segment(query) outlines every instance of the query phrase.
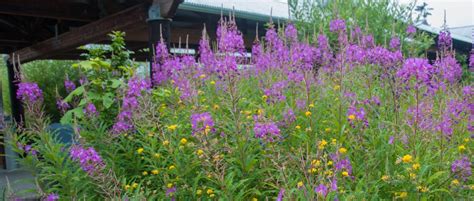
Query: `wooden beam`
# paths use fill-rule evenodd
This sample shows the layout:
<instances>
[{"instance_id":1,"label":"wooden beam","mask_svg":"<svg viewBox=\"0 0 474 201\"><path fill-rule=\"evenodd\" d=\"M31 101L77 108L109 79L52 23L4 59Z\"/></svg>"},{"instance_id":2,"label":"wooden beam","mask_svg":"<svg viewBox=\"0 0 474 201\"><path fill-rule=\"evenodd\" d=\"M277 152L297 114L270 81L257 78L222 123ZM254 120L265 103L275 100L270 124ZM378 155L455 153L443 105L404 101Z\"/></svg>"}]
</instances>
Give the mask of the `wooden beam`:
<instances>
[{"instance_id":1,"label":"wooden beam","mask_svg":"<svg viewBox=\"0 0 474 201\"><path fill-rule=\"evenodd\" d=\"M3 14L19 16L29 16L36 17L57 19L77 21L90 21L94 20L98 18L98 11L92 11L87 9L87 5L84 6L72 4L70 1L62 0L50 0L46 1L42 0L0 0L0 14Z\"/></svg>"},{"instance_id":2,"label":"wooden beam","mask_svg":"<svg viewBox=\"0 0 474 201\"><path fill-rule=\"evenodd\" d=\"M107 34L113 31L126 31L135 27L146 26L147 12L146 4L139 4L123 11L106 17L70 31L53 38L43 41L15 52L13 53L19 56L22 63L38 59L47 58L66 51L72 50L82 45L99 42L107 39Z\"/></svg>"}]
</instances>

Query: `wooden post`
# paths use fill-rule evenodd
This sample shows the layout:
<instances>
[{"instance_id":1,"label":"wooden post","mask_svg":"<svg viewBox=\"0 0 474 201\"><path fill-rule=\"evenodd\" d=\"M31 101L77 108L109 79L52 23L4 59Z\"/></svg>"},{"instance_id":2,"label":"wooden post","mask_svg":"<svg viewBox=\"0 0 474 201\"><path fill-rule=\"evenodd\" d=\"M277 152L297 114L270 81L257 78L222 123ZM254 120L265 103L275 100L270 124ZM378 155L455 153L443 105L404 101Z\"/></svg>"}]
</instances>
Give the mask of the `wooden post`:
<instances>
[{"instance_id":1,"label":"wooden post","mask_svg":"<svg viewBox=\"0 0 474 201\"><path fill-rule=\"evenodd\" d=\"M10 95L11 112L12 120L19 126L23 125L24 113L24 112L21 101L17 98L18 85L21 81L21 79L19 75L20 73L19 64L15 64L15 59L13 58L7 58L6 61L8 72L8 79Z\"/></svg>"}]
</instances>

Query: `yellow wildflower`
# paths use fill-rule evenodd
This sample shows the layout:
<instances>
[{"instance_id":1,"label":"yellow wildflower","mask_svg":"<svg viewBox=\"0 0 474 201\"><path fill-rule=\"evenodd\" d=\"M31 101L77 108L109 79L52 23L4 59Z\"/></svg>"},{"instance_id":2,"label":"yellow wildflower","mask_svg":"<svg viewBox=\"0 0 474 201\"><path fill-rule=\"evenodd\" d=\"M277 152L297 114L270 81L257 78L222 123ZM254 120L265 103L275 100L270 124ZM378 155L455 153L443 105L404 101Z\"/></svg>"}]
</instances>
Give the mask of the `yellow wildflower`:
<instances>
[{"instance_id":1,"label":"yellow wildflower","mask_svg":"<svg viewBox=\"0 0 474 201\"><path fill-rule=\"evenodd\" d=\"M206 77L206 75L205 74L201 74L199 77L202 79Z\"/></svg>"},{"instance_id":2,"label":"yellow wildflower","mask_svg":"<svg viewBox=\"0 0 474 201\"><path fill-rule=\"evenodd\" d=\"M306 111L305 114L307 117L311 116L312 113L310 111Z\"/></svg>"},{"instance_id":3,"label":"yellow wildflower","mask_svg":"<svg viewBox=\"0 0 474 201\"><path fill-rule=\"evenodd\" d=\"M348 119L352 121L353 120L356 118L355 115L352 114L348 116Z\"/></svg>"},{"instance_id":4,"label":"yellow wildflower","mask_svg":"<svg viewBox=\"0 0 474 201\"><path fill-rule=\"evenodd\" d=\"M453 180L452 180L451 184L454 185L459 185L460 184L459 180L455 179Z\"/></svg>"},{"instance_id":5,"label":"yellow wildflower","mask_svg":"<svg viewBox=\"0 0 474 201\"><path fill-rule=\"evenodd\" d=\"M458 146L459 153L460 152L462 152L467 148L463 145L462 145Z\"/></svg>"},{"instance_id":6,"label":"yellow wildflower","mask_svg":"<svg viewBox=\"0 0 474 201\"><path fill-rule=\"evenodd\" d=\"M154 175L155 175L159 174L159 170L155 169L150 172Z\"/></svg>"},{"instance_id":7,"label":"yellow wildflower","mask_svg":"<svg viewBox=\"0 0 474 201\"><path fill-rule=\"evenodd\" d=\"M196 152L197 155L200 156L205 152L201 149L198 149Z\"/></svg>"},{"instance_id":8,"label":"yellow wildflower","mask_svg":"<svg viewBox=\"0 0 474 201\"><path fill-rule=\"evenodd\" d=\"M267 100L268 96L267 95L263 95L262 98L264 101Z\"/></svg>"},{"instance_id":9,"label":"yellow wildflower","mask_svg":"<svg viewBox=\"0 0 474 201\"><path fill-rule=\"evenodd\" d=\"M301 126L297 125L296 127L295 125L295 129L299 130L300 128L301 130Z\"/></svg>"},{"instance_id":10,"label":"yellow wildflower","mask_svg":"<svg viewBox=\"0 0 474 201\"><path fill-rule=\"evenodd\" d=\"M155 153L154 156L156 158L160 158L162 156L158 153Z\"/></svg>"},{"instance_id":11,"label":"yellow wildflower","mask_svg":"<svg viewBox=\"0 0 474 201\"><path fill-rule=\"evenodd\" d=\"M258 201L258 199L254 197L253 199L252 197L252 201Z\"/></svg>"},{"instance_id":12,"label":"yellow wildflower","mask_svg":"<svg viewBox=\"0 0 474 201\"><path fill-rule=\"evenodd\" d=\"M172 183L168 183L167 186L167 188L172 188L173 186L173 184Z\"/></svg>"},{"instance_id":13,"label":"yellow wildflower","mask_svg":"<svg viewBox=\"0 0 474 201\"><path fill-rule=\"evenodd\" d=\"M387 181L390 179L390 176L386 175L383 175L381 178L382 180L386 182Z\"/></svg>"},{"instance_id":14,"label":"yellow wildflower","mask_svg":"<svg viewBox=\"0 0 474 201\"><path fill-rule=\"evenodd\" d=\"M404 155L402 158L402 161L405 163L411 163L413 158L411 155L407 154L408 155Z\"/></svg>"},{"instance_id":15,"label":"yellow wildflower","mask_svg":"<svg viewBox=\"0 0 474 201\"><path fill-rule=\"evenodd\" d=\"M144 148L139 148L138 150L137 148L137 153L140 154L142 154L144 150Z\"/></svg>"},{"instance_id":16,"label":"yellow wildflower","mask_svg":"<svg viewBox=\"0 0 474 201\"><path fill-rule=\"evenodd\" d=\"M210 194L209 197L211 198L215 197L215 194Z\"/></svg>"},{"instance_id":17,"label":"yellow wildflower","mask_svg":"<svg viewBox=\"0 0 474 201\"><path fill-rule=\"evenodd\" d=\"M315 168L311 168L310 171L310 173L314 173L313 174L317 172L317 169Z\"/></svg>"},{"instance_id":18,"label":"yellow wildflower","mask_svg":"<svg viewBox=\"0 0 474 201\"><path fill-rule=\"evenodd\" d=\"M416 163L412 165L412 169L414 170L418 170L420 168L420 164L418 163Z\"/></svg>"},{"instance_id":19,"label":"yellow wildflower","mask_svg":"<svg viewBox=\"0 0 474 201\"><path fill-rule=\"evenodd\" d=\"M325 131L326 132L328 133L332 131L332 129L330 128L326 128Z\"/></svg>"},{"instance_id":20,"label":"yellow wildflower","mask_svg":"<svg viewBox=\"0 0 474 201\"><path fill-rule=\"evenodd\" d=\"M332 140L331 138L331 143L332 145L336 145L337 141L337 140L333 138Z\"/></svg>"},{"instance_id":21,"label":"yellow wildflower","mask_svg":"<svg viewBox=\"0 0 474 201\"><path fill-rule=\"evenodd\" d=\"M303 186L305 184L301 181L300 180L297 184L298 189L299 188Z\"/></svg>"},{"instance_id":22,"label":"yellow wildflower","mask_svg":"<svg viewBox=\"0 0 474 201\"><path fill-rule=\"evenodd\" d=\"M213 107L215 110L219 109L219 105L215 104L214 103Z\"/></svg>"},{"instance_id":23,"label":"yellow wildflower","mask_svg":"<svg viewBox=\"0 0 474 201\"><path fill-rule=\"evenodd\" d=\"M134 183L136 182L132 183L132 188L137 188L138 187L138 183Z\"/></svg>"},{"instance_id":24,"label":"yellow wildflower","mask_svg":"<svg viewBox=\"0 0 474 201\"><path fill-rule=\"evenodd\" d=\"M215 192L211 189L208 189L207 192L207 194L213 194Z\"/></svg>"},{"instance_id":25,"label":"yellow wildflower","mask_svg":"<svg viewBox=\"0 0 474 201\"><path fill-rule=\"evenodd\" d=\"M182 138L180 141L181 144L184 145L187 143L187 139L186 138Z\"/></svg>"},{"instance_id":26,"label":"yellow wildflower","mask_svg":"<svg viewBox=\"0 0 474 201\"><path fill-rule=\"evenodd\" d=\"M317 167L320 166L321 162L320 160L313 160L311 163L312 165Z\"/></svg>"},{"instance_id":27,"label":"yellow wildflower","mask_svg":"<svg viewBox=\"0 0 474 201\"><path fill-rule=\"evenodd\" d=\"M161 143L165 146L166 146L170 144L171 143L167 140L166 140Z\"/></svg>"},{"instance_id":28,"label":"yellow wildflower","mask_svg":"<svg viewBox=\"0 0 474 201\"><path fill-rule=\"evenodd\" d=\"M318 147L318 149L322 150L323 148L324 150L325 146L329 143L323 139L323 140L320 141Z\"/></svg>"},{"instance_id":29,"label":"yellow wildflower","mask_svg":"<svg viewBox=\"0 0 474 201\"><path fill-rule=\"evenodd\" d=\"M126 190L130 189L131 186L129 185L125 185L124 189Z\"/></svg>"},{"instance_id":30,"label":"yellow wildflower","mask_svg":"<svg viewBox=\"0 0 474 201\"><path fill-rule=\"evenodd\" d=\"M147 171L143 171L142 174L143 176L147 176L148 174L148 172Z\"/></svg>"},{"instance_id":31,"label":"yellow wildflower","mask_svg":"<svg viewBox=\"0 0 474 201\"><path fill-rule=\"evenodd\" d=\"M406 198L408 195L408 193L406 192L400 192L399 197L400 198Z\"/></svg>"},{"instance_id":32,"label":"yellow wildflower","mask_svg":"<svg viewBox=\"0 0 474 201\"><path fill-rule=\"evenodd\" d=\"M347 171L343 171L342 174L342 176L346 177L350 175L349 174Z\"/></svg>"},{"instance_id":33,"label":"yellow wildflower","mask_svg":"<svg viewBox=\"0 0 474 201\"><path fill-rule=\"evenodd\" d=\"M198 189L196 192L196 193L198 196L202 194L202 190Z\"/></svg>"},{"instance_id":34,"label":"yellow wildflower","mask_svg":"<svg viewBox=\"0 0 474 201\"><path fill-rule=\"evenodd\" d=\"M329 166L333 165L333 161L330 161L326 164Z\"/></svg>"},{"instance_id":35,"label":"yellow wildflower","mask_svg":"<svg viewBox=\"0 0 474 201\"><path fill-rule=\"evenodd\" d=\"M417 186L418 191L422 192L423 193L430 191L429 190L427 187L423 186Z\"/></svg>"},{"instance_id":36,"label":"yellow wildflower","mask_svg":"<svg viewBox=\"0 0 474 201\"><path fill-rule=\"evenodd\" d=\"M339 151L341 154L345 154L347 151L347 149L343 147L341 147L340 149L339 147Z\"/></svg>"},{"instance_id":37,"label":"yellow wildflower","mask_svg":"<svg viewBox=\"0 0 474 201\"><path fill-rule=\"evenodd\" d=\"M171 125L170 125L167 127L169 131L173 131L177 129L176 128L179 126L175 124Z\"/></svg>"},{"instance_id":38,"label":"yellow wildflower","mask_svg":"<svg viewBox=\"0 0 474 201\"><path fill-rule=\"evenodd\" d=\"M335 85L334 88L334 90L339 90L340 89L340 85Z\"/></svg>"},{"instance_id":39,"label":"yellow wildflower","mask_svg":"<svg viewBox=\"0 0 474 201\"><path fill-rule=\"evenodd\" d=\"M214 81L210 81L211 86L212 85L215 85L217 83Z\"/></svg>"},{"instance_id":40,"label":"yellow wildflower","mask_svg":"<svg viewBox=\"0 0 474 201\"><path fill-rule=\"evenodd\" d=\"M170 165L168 169L171 170L175 169L176 167L173 165L171 165L171 167Z\"/></svg>"},{"instance_id":41,"label":"yellow wildflower","mask_svg":"<svg viewBox=\"0 0 474 201\"><path fill-rule=\"evenodd\" d=\"M412 179L416 179L416 174L414 173L409 173L410 178Z\"/></svg>"},{"instance_id":42,"label":"yellow wildflower","mask_svg":"<svg viewBox=\"0 0 474 201\"><path fill-rule=\"evenodd\" d=\"M314 107L314 104L309 104L309 107L312 108Z\"/></svg>"}]
</instances>

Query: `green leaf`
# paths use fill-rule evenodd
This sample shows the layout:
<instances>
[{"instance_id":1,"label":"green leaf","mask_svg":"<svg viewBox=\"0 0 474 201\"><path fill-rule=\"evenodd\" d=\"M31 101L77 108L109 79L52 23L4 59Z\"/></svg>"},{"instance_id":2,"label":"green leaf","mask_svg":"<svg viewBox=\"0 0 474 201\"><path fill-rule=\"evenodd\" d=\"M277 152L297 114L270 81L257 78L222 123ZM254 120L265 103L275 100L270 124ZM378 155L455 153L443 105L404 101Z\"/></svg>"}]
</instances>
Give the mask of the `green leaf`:
<instances>
[{"instance_id":1,"label":"green leaf","mask_svg":"<svg viewBox=\"0 0 474 201\"><path fill-rule=\"evenodd\" d=\"M104 96L102 101L105 108L107 109L111 107L114 102L114 98L113 100L114 95L111 93L106 93L108 94L104 94L106 95Z\"/></svg>"},{"instance_id":2,"label":"green leaf","mask_svg":"<svg viewBox=\"0 0 474 201\"><path fill-rule=\"evenodd\" d=\"M83 94L85 90L84 86L79 86L81 87L78 87L67 96L64 100L66 102L70 102L74 96L77 96Z\"/></svg>"}]
</instances>

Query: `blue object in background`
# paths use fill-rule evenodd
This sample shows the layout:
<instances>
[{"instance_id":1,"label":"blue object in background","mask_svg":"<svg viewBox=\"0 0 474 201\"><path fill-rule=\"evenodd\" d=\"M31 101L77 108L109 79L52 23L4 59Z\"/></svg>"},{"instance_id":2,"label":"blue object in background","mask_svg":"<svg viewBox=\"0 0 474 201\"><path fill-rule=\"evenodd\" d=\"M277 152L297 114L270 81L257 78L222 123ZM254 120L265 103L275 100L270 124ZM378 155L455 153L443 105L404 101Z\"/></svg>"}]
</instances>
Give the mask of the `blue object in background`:
<instances>
[{"instance_id":1,"label":"blue object in background","mask_svg":"<svg viewBox=\"0 0 474 201\"><path fill-rule=\"evenodd\" d=\"M63 143L67 145L71 145L73 140L74 135L74 131L72 126L70 125L57 123L53 123L48 126L46 130L51 133L54 137L56 139L61 143Z\"/></svg>"}]
</instances>

